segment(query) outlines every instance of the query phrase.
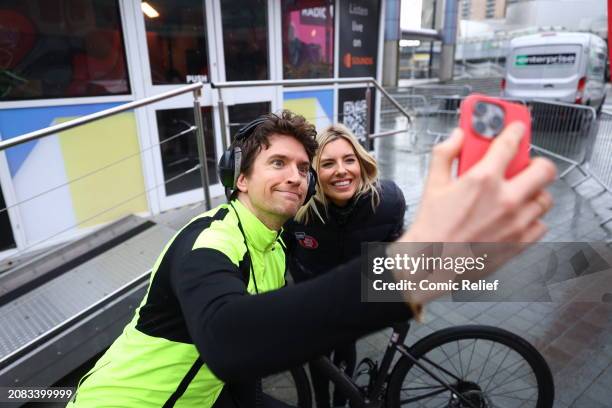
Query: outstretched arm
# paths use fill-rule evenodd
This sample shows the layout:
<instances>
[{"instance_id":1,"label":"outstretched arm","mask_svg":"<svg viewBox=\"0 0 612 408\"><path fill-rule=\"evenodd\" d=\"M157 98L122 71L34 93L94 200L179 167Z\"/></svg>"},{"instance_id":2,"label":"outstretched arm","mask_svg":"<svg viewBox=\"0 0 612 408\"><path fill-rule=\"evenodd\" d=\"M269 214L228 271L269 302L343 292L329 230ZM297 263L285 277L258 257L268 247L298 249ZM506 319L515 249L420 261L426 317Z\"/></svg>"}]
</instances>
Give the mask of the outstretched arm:
<instances>
[{"instance_id":1,"label":"outstretched arm","mask_svg":"<svg viewBox=\"0 0 612 408\"><path fill-rule=\"evenodd\" d=\"M192 338L204 361L219 378L225 381L236 381L255 378L285 370L303 363L321 354L338 344L342 344L411 317L409 310L399 297L397 303L361 303L360 279L356 278L356 272L361 266L358 259L341 266L334 272L304 283L257 295L247 295L245 286L235 266L221 252L209 249L199 249L189 254L180 269L173 277L175 289Z\"/></svg>"}]
</instances>

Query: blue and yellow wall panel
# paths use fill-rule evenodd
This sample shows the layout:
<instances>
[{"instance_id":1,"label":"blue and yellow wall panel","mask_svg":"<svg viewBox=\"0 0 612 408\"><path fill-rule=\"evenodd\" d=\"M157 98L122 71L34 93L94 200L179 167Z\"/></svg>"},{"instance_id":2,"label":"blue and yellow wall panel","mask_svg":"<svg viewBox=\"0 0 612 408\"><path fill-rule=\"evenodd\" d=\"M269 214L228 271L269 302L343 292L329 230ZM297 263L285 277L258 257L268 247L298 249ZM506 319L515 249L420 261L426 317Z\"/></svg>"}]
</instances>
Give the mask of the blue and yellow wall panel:
<instances>
[{"instance_id":1,"label":"blue and yellow wall panel","mask_svg":"<svg viewBox=\"0 0 612 408\"><path fill-rule=\"evenodd\" d=\"M333 123L333 106L334 90L313 90L311 91L294 91L284 92L283 97L283 107L304 116L305 118L316 126L317 132Z\"/></svg>"},{"instance_id":2,"label":"blue and yellow wall panel","mask_svg":"<svg viewBox=\"0 0 612 408\"><path fill-rule=\"evenodd\" d=\"M76 225L80 228L89 227L115 220L124 215L148 211L145 189L135 117L132 112L127 112L11 148L5 152L15 192L24 229L29 244L38 243L56 235ZM0 110L0 136L4 140L112 107L119 104L93 104L85 105Z\"/></svg>"}]
</instances>

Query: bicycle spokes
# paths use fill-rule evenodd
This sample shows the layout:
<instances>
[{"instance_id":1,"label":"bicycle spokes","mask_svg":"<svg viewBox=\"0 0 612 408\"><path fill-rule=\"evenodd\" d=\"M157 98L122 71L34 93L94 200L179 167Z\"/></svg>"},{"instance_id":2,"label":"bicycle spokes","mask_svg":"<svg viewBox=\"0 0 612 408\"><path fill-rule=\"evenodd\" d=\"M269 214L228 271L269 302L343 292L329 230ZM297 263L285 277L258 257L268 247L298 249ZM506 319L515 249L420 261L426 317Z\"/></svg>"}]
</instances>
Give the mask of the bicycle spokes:
<instances>
[{"instance_id":1,"label":"bicycle spokes","mask_svg":"<svg viewBox=\"0 0 612 408\"><path fill-rule=\"evenodd\" d=\"M400 404L406 404L410 407L437 407L460 408L473 406L479 408L502 407L536 407L538 395L537 379L530 366L522 356L513 349L499 342L483 339L462 339L439 345L421 356L408 372L402 385L400 396ZM450 386L456 393L449 391Z\"/></svg>"}]
</instances>

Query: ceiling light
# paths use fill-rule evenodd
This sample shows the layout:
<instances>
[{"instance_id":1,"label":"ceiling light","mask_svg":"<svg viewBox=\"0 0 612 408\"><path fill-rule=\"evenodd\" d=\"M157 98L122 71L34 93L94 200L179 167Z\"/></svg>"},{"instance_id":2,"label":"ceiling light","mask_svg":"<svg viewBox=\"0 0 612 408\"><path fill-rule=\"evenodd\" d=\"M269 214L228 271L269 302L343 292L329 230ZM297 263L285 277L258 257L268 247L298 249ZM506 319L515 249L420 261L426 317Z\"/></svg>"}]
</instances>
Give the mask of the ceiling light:
<instances>
[{"instance_id":1,"label":"ceiling light","mask_svg":"<svg viewBox=\"0 0 612 408\"><path fill-rule=\"evenodd\" d=\"M141 8L143 12L147 17L151 18L155 18L159 17L159 14L148 2L145 1L141 2Z\"/></svg>"}]
</instances>

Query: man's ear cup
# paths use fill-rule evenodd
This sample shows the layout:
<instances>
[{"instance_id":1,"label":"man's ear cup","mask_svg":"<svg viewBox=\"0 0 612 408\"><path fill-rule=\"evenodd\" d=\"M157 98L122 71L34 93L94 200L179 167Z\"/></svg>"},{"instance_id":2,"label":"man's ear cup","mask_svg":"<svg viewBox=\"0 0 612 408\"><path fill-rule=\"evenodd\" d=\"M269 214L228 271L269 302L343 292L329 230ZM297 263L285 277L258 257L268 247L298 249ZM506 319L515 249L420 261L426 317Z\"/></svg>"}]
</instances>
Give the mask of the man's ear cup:
<instances>
[{"instance_id":1,"label":"man's ear cup","mask_svg":"<svg viewBox=\"0 0 612 408\"><path fill-rule=\"evenodd\" d=\"M304 203L306 203L315 195L318 178L316 171L311 167L309 171L308 178L308 187L305 200L304 199Z\"/></svg>"},{"instance_id":2,"label":"man's ear cup","mask_svg":"<svg viewBox=\"0 0 612 408\"><path fill-rule=\"evenodd\" d=\"M222 185L227 188L234 189L235 185L235 161L234 149L232 148L223 152L218 165L218 175Z\"/></svg>"}]
</instances>

